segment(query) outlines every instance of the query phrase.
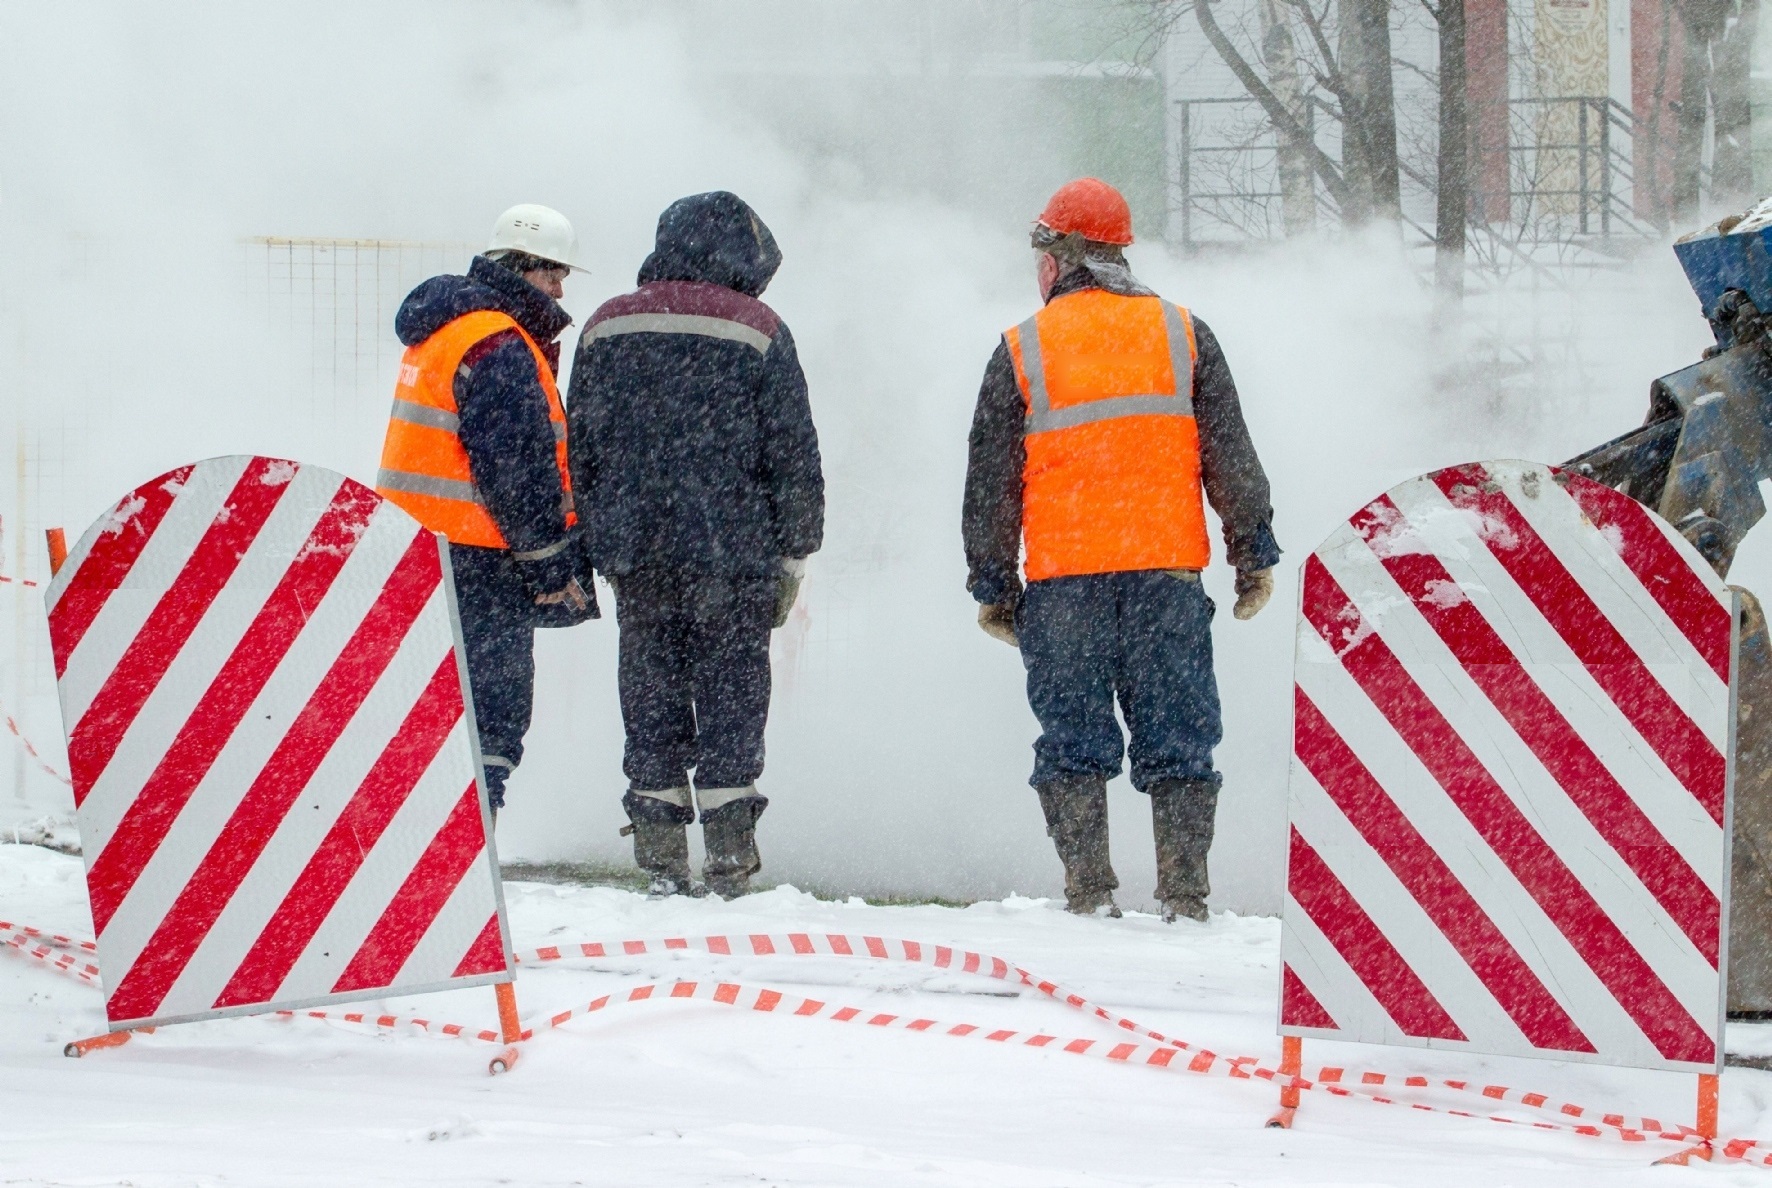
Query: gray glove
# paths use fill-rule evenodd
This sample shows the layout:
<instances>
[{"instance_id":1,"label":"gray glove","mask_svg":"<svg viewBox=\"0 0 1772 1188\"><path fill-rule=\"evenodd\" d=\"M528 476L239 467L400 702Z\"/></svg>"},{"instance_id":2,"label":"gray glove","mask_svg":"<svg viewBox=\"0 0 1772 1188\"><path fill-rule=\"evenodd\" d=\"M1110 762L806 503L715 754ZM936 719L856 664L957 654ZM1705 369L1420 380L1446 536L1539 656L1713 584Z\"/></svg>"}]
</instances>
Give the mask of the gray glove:
<instances>
[{"instance_id":1,"label":"gray glove","mask_svg":"<svg viewBox=\"0 0 1772 1188\"><path fill-rule=\"evenodd\" d=\"M1019 649L1019 642L1014 623L1016 603L1013 599L1001 603L980 605L978 616L978 624L986 634Z\"/></svg>"},{"instance_id":2,"label":"gray glove","mask_svg":"<svg viewBox=\"0 0 1772 1188\"><path fill-rule=\"evenodd\" d=\"M796 602L805 572L806 562L804 558L782 558L781 573L779 577L772 627L777 628L784 626Z\"/></svg>"},{"instance_id":3,"label":"gray glove","mask_svg":"<svg viewBox=\"0 0 1772 1188\"><path fill-rule=\"evenodd\" d=\"M1252 618L1263 609L1271 597L1274 589L1273 571L1271 567L1254 571L1238 571L1234 585L1237 600L1233 609L1233 616L1240 621L1245 621Z\"/></svg>"}]
</instances>

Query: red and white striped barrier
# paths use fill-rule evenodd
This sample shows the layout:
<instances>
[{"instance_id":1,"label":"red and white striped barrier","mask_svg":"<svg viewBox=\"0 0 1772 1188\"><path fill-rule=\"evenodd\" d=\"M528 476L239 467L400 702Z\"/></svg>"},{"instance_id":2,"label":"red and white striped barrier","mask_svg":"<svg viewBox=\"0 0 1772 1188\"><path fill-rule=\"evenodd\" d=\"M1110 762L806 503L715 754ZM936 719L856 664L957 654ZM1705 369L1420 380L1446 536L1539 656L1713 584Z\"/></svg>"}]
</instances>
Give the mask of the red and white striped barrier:
<instances>
[{"instance_id":1,"label":"red and white striped barrier","mask_svg":"<svg viewBox=\"0 0 1772 1188\"><path fill-rule=\"evenodd\" d=\"M1727 872L1726 756L1730 751L1733 597L1687 541L1629 497L1537 463L1498 462L1449 468L1402 484L1360 510L1305 562L1300 606L1281 1020L1284 1034L1715 1073L1722 1061L1722 902Z\"/></svg>"},{"instance_id":2,"label":"red and white striped barrier","mask_svg":"<svg viewBox=\"0 0 1772 1188\"><path fill-rule=\"evenodd\" d=\"M440 539L362 484L321 468L241 455L184 466L135 489L85 533L49 585L46 602L92 912L104 956L106 1011L114 1029L510 979L500 886L488 834L477 747L458 651L453 599Z\"/></svg>"}]
</instances>

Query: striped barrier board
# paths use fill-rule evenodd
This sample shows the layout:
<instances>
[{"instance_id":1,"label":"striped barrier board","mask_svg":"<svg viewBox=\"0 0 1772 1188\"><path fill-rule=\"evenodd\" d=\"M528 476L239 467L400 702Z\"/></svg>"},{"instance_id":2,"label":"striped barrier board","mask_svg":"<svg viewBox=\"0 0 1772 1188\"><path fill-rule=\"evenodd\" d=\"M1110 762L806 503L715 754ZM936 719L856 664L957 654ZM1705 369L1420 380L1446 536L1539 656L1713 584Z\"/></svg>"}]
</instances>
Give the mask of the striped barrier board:
<instances>
[{"instance_id":1,"label":"striped barrier board","mask_svg":"<svg viewBox=\"0 0 1772 1188\"><path fill-rule=\"evenodd\" d=\"M138 487L88 529L46 591L50 633L107 1011L112 1030L509 980L513 969L444 542L357 481L313 465L236 455L184 466Z\"/></svg>"},{"instance_id":2,"label":"striped barrier board","mask_svg":"<svg viewBox=\"0 0 1772 1188\"><path fill-rule=\"evenodd\" d=\"M1280 1018L1282 1034L1701 1072L1721 1071L1726 960L1735 603L1733 594L1675 529L1620 492L1539 464L1507 461L1453 467L1403 483L1362 508L1305 561L1301 583Z\"/></svg>"}]
</instances>

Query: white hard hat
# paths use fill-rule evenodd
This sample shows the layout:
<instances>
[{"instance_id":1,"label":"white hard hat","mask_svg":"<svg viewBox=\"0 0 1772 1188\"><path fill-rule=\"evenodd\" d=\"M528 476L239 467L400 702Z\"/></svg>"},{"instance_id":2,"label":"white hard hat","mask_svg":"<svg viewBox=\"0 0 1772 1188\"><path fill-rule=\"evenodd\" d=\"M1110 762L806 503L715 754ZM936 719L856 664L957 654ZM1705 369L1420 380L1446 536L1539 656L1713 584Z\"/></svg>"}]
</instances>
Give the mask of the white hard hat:
<instances>
[{"instance_id":1,"label":"white hard hat","mask_svg":"<svg viewBox=\"0 0 1772 1188\"><path fill-rule=\"evenodd\" d=\"M508 209L499 216L492 231L486 254L495 258L507 252L518 251L576 270L577 240L573 227L564 215L549 207L535 204L519 204Z\"/></svg>"}]
</instances>

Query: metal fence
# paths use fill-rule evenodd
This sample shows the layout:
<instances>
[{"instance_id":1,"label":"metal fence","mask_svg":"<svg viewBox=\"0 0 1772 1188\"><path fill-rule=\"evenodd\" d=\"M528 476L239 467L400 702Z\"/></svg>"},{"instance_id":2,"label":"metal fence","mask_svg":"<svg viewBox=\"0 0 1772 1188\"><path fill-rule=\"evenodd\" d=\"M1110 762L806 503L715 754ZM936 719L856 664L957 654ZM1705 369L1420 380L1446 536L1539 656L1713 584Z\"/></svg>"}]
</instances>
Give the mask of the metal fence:
<instances>
[{"instance_id":1,"label":"metal fence","mask_svg":"<svg viewBox=\"0 0 1772 1188\"><path fill-rule=\"evenodd\" d=\"M1471 113L1470 208L1474 225L1511 231L1518 242L1564 241L1572 237L1651 236L1656 230L1635 215L1632 139L1635 121L1629 109L1607 97L1562 96L1508 101L1500 120L1478 108ZM1177 100L1173 104L1175 157L1170 184L1171 227L1184 250L1282 235L1279 135L1257 102L1246 97ZM1433 161L1401 161L1404 216L1430 239L1436 183ZM1332 225L1340 213L1320 182L1312 181L1319 220ZM1333 156L1335 144L1322 147Z\"/></svg>"},{"instance_id":2,"label":"metal fence","mask_svg":"<svg viewBox=\"0 0 1772 1188\"><path fill-rule=\"evenodd\" d=\"M424 278L441 273L464 271L476 248L464 243L270 236L249 239L242 245L247 296L264 302L273 321L308 346L310 392L317 405L355 397L358 392L390 390L401 349L393 333L393 316L404 296Z\"/></svg>"}]
</instances>

